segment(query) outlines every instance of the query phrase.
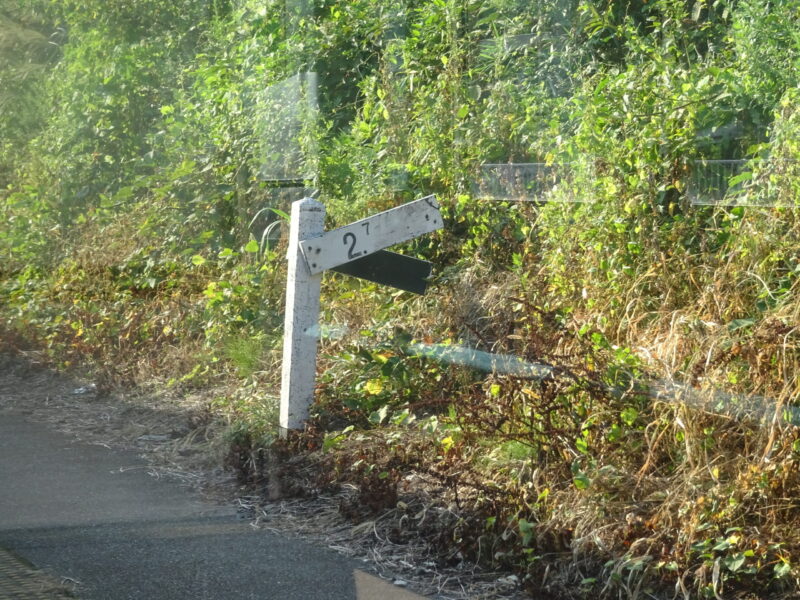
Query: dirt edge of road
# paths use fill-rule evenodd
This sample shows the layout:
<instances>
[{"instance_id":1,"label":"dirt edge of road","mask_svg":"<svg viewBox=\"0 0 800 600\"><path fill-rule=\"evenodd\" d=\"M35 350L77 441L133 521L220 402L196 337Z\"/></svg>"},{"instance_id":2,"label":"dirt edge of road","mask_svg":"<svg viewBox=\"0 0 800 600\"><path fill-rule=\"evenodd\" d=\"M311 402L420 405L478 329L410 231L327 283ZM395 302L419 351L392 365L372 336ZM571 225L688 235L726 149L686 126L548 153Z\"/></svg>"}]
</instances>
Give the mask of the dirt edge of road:
<instances>
[{"instance_id":1,"label":"dirt edge of road","mask_svg":"<svg viewBox=\"0 0 800 600\"><path fill-rule=\"evenodd\" d=\"M226 425L208 408L215 391L203 390L187 393L155 387L148 390L100 390L91 380L54 371L37 359L36 353L12 352L0 345L0 411L13 410L86 443L134 451L148 463L151 475L177 480L212 501L235 504L244 518L250 519L253 526L304 538L362 562L365 568L385 579L424 595L447 600L520 599L529 597L521 591L515 578L506 573L485 572L466 561L444 569L430 558L424 540L402 546L382 538L380 520L389 521L395 517L388 513L362 523L355 523L342 517L340 507L350 500L351 491L346 488L330 494L266 501L262 492L240 484L235 473L224 467L231 446L226 436Z\"/></svg>"}]
</instances>

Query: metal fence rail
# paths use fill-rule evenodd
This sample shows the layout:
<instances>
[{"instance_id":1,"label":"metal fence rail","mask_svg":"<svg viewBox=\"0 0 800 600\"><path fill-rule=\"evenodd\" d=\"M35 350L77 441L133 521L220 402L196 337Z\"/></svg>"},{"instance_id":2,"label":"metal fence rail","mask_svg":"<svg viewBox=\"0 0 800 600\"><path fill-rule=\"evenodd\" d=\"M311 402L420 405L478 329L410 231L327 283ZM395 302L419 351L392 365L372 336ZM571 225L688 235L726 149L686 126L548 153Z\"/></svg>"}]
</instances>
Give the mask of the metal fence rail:
<instances>
[{"instance_id":1,"label":"metal fence rail","mask_svg":"<svg viewBox=\"0 0 800 600\"><path fill-rule=\"evenodd\" d=\"M696 206L714 205L723 206L789 207L800 205L800 161L784 159L754 159L750 160L698 160L691 162L686 191L689 202ZM573 164L560 165L537 162L525 163L483 164L472 191L476 197L489 200L515 202L591 202L594 198L592 176Z\"/></svg>"},{"instance_id":2,"label":"metal fence rail","mask_svg":"<svg viewBox=\"0 0 800 600\"><path fill-rule=\"evenodd\" d=\"M693 205L748 206L796 206L795 193L800 172L798 161L782 159L753 159L751 160L699 160L692 163L690 176L687 188L687 195Z\"/></svg>"},{"instance_id":3,"label":"metal fence rail","mask_svg":"<svg viewBox=\"0 0 800 600\"><path fill-rule=\"evenodd\" d=\"M590 200L590 194L585 196L576 192L576 171L572 165L557 165L538 162L534 163L521 163L487 164L482 165L480 175L473 187L473 192L477 197L500 201L533 202L581 202Z\"/></svg>"}]
</instances>

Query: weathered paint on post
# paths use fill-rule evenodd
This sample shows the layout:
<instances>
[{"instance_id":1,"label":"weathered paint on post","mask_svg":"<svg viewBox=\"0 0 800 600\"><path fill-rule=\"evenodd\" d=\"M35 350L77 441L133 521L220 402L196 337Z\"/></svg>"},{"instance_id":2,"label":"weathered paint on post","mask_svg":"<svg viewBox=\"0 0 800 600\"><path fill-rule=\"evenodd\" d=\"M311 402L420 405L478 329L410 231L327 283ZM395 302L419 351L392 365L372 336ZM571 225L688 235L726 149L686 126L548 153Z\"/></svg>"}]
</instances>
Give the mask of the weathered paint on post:
<instances>
[{"instance_id":1,"label":"weathered paint on post","mask_svg":"<svg viewBox=\"0 0 800 600\"><path fill-rule=\"evenodd\" d=\"M299 241L321 235L324 230L325 207L310 197L293 203L291 209L288 257L288 272L286 297L281 392L279 423L283 434L292 429L301 429L308 416L308 412L314 396L316 368L316 359L319 331L320 292L322 273L312 274L300 250Z\"/></svg>"}]
</instances>

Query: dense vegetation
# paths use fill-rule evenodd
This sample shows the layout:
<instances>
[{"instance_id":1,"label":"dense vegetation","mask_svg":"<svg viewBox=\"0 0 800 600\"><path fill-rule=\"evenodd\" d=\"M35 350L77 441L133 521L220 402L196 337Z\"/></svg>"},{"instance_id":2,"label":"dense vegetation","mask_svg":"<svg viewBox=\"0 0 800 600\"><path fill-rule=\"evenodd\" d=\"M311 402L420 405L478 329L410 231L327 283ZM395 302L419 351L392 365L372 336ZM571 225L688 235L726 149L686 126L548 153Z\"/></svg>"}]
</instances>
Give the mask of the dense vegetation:
<instances>
[{"instance_id":1,"label":"dense vegetation","mask_svg":"<svg viewBox=\"0 0 800 600\"><path fill-rule=\"evenodd\" d=\"M407 473L420 473L453 515L435 528L406 518L406 535L429 535L445 558L456 553L517 570L531 591L543 586L557 595L645 598L676 589L681 597L726 597L738 590L798 590L800 436L797 429L800 249L797 160L800 141L800 2L759 0L429 0L322 0L287 2L272 0L1 0L0 5L0 309L5 337L39 350L56 366L91 368L104 386L162 384L213 389L213 409L230 420L231 443L240 466L257 478L260 452L274 437L282 322L286 210L303 190L278 187L278 180L303 179L327 206L329 227L435 192L447 216L446 231L408 245L404 250L436 263L431 292L419 298L336 276L326 277L319 391L314 421L297 447L314 454L330 484L352 481L361 489L354 513L410 504ZM702 159L747 159L741 182L766 163L769 184L750 188L765 207L694 206L688 189ZM478 195L482 163L537 163L569 174L534 202L497 202ZM457 365L460 345L553 367L543 381Z\"/></svg>"}]
</instances>

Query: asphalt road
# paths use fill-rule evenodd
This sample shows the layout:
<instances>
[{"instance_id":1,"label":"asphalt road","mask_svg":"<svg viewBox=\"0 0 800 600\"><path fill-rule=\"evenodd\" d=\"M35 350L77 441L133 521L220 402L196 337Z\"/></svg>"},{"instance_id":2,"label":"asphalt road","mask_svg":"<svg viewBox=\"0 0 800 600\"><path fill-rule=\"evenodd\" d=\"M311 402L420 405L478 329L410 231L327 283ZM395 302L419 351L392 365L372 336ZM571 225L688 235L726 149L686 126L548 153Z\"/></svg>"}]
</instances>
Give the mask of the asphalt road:
<instances>
[{"instance_id":1,"label":"asphalt road","mask_svg":"<svg viewBox=\"0 0 800 600\"><path fill-rule=\"evenodd\" d=\"M237 517L234 509L205 502L177 483L149 475L147 467L135 454L80 443L16 412L0 411L0 555L15 558L0 562L0 598L18 599L61 596L40 596L23 591L19 570L37 568L53 581L70 583L76 596L84 600L206 600L247 599L306 600L410 600L420 597L363 572L357 563L335 553L286 536L252 528L248 522Z\"/></svg>"}]
</instances>

